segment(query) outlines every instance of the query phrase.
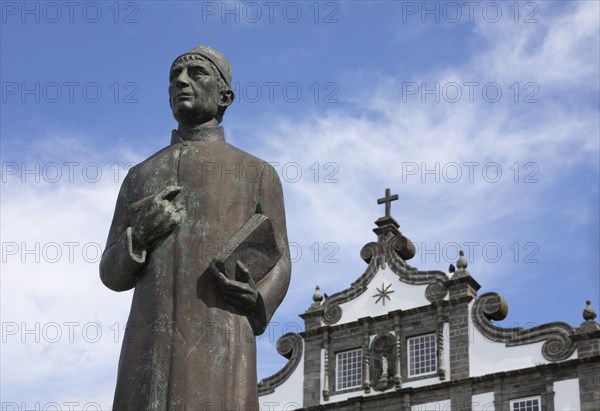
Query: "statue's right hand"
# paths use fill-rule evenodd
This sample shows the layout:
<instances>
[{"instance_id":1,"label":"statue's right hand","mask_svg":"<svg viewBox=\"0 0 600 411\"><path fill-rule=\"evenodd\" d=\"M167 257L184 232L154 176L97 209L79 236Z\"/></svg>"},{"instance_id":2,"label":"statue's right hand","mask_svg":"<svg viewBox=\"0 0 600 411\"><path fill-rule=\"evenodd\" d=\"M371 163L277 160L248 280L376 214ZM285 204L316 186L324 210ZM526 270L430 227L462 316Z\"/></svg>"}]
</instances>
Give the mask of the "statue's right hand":
<instances>
[{"instance_id":1,"label":"statue's right hand","mask_svg":"<svg viewBox=\"0 0 600 411\"><path fill-rule=\"evenodd\" d=\"M181 216L172 202L182 188L178 186L167 186L159 192L142 208L136 221L132 228L132 237L135 249L144 250L149 248L154 241L171 232L181 221Z\"/></svg>"}]
</instances>

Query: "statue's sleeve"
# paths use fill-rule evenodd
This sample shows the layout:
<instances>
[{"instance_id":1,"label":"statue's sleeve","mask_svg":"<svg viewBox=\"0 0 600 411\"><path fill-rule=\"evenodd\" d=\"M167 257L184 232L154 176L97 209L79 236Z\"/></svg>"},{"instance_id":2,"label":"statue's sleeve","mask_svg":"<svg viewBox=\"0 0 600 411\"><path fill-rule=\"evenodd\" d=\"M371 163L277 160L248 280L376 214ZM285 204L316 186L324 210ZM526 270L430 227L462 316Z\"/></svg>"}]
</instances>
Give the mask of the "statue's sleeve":
<instances>
[{"instance_id":1,"label":"statue's sleeve","mask_svg":"<svg viewBox=\"0 0 600 411\"><path fill-rule=\"evenodd\" d=\"M130 170L123 182L118 197L111 226L109 232L106 246L100 262L100 277L103 283L109 288L116 291L122 291L130 289L135 286L137 274L144 264L146 256L146 252L135 253L133 247L129 217L130 189L133 181L132 174L132 170Z\"/></svg>"},{"instance_id":2,"label":"statue's sleeve","mask_svg":"<svg viewBox=\"0 0 600 411\"><path fill-rule=\"evenodd\" d=\"M275 311L282 301L287 292L290 280L291 270L290 254L287 235L283 195L281 183L276 171L270 164L266 164L260 179L259 204L261 213L269 217L273 226L281 257L272 269L258 282L257 287L262 303L263 312L251 322L256 335L262 334Z\"/></svg>"}]
</instances>

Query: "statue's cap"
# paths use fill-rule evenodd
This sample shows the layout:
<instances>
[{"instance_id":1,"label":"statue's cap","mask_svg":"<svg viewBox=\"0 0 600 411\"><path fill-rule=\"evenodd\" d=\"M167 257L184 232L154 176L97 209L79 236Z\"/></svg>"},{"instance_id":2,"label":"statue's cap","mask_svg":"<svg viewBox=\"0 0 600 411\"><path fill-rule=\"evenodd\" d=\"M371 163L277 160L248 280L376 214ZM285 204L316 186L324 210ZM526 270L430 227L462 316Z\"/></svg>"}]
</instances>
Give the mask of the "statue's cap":
<instances>
[{"instance_id":1,"label":"statue's cap","mask_svg":"<svg viewBox=\"0 0 600 411\"><path fill-rule=\"evenodd\" d=\"M173 64L179 59L184 56L194 54L199 55L208 60L215 66L226 83L228 87L231 87L232 76L232 72L231 65L225 56L221 53L215 49L209 46L205 45L200 45L177 57L173 62Z\"/></svg>"}]
</instances>

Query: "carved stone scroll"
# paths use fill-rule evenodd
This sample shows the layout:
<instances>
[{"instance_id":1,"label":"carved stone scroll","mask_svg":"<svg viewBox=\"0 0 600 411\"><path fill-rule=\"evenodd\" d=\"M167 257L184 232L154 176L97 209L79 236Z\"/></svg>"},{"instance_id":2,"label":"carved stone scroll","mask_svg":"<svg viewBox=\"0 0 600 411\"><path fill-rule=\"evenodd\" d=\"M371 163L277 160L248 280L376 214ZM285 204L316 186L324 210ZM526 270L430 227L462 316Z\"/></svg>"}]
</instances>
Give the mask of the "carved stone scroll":
<instances>
[{"instance_id":1,"label":"carved stone scroll","mask_svg":"<svg viewBox=\"0 0 600 411\"><path fill-rule=\"evenodd\" d=\"M303 348L303 340L301 336L295 333L287 333L279 338L277 342L277 352L289 360L281 370L270 376L262 380L258 385L258 391L259 395L263 395L271 393L279 386L287 380L296 369L302 356Z\"/></svg>"},{"instance_id":2,"label":"carved stone scroll","mask_svg":"<svg viewBox=\"0 0 600 411\"><path fill-rule=\"evenodd\" d=\"M574 329L566 323L560 322L547 323L527 329L519 327L505 328L494 325L491 320L501 320L506 317L508 310L507 304L498 293L486 293L477 298L472 308L472 318L477 328L487 339L498 342L504 342L508 346L523 345L543 341L542 354L549 361L560 361L569 358L577 347L570 337L574 334Z\"/></svg>"}]
</instances>

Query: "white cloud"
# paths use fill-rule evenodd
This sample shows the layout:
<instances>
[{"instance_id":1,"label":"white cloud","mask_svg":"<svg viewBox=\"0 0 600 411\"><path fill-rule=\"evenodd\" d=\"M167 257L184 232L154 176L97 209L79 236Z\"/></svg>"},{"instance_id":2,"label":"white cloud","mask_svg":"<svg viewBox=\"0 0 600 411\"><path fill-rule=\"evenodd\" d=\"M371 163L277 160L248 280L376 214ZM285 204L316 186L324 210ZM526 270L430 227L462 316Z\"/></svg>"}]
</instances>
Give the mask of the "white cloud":
<instances>
[{"instance_id":1,"label":"white cloud","mask_svg":"<svg viewBox=\"0 0 600 411\"><path fill-rule=\"evenodd\" d=\"M32 175L25 176L27 183L22 183L19 176L8 177L2 189L2 310L3 342L2 375L10 375L10 379L3 379L3 400L9 401L27 399L44 403L52 400L62 402L75 401L88 402L91 397L99 400L97 389L106 389L106 380L85 387L82 382L100 370L111 369L112 373L104 371L104 379L116 372L116 359L121 346L114 322L123 326L126 319L130 296L113 293L103 287L99 279L98 270L99 251L103 248L118 188L109 173L109 169L104 167L105 178L93 183L80 178L69 183L68 174L59 182L52 184L40 177L40 183L35 183ZM64 385L55 388L52 399L47 397L48 381L63 381ZM20 387L27 387L27 394L17 395ZM102 394L104 408L108 407L107 396Z\"/></svg>"},{"instance_id":2,"label":"white cloud","mask_svg":"<svg viewBox=\"0 0 600 411\"><path fill-rule=\"evenodd\" d=\"M598 48L598 17L600 5L596 2L581 1L563 5L558 10L551 4L542 2L536 3L541 8L534 19L538 22L516 24L509 19L503 19L494 25L478 20L477 32L490 43L491 48L478 59L476 69L497 79L510 78L528 79L542 83L546 86L561 88L573 86L580 86L583 80L598 86L598 57L600 52Z\"/></svg>"},{"instance_id":3,"label":"white cloud","mask_svg":"<svg viewBox=\"0 0 600 411\"><path fill-rule=\"evenodd\" d=\"M277 120L257 132L255 138L262 138L265 147L259 155L285 163L301 163L305 172L311 164L333 162L339 166L339 184L314 183L311 174L297 182L284 184L291 241L300 239L308 244L318 241L333 241L340 246L340 265L313 264L305 259L295 265L292 289L297 291L283 303L302 310L309 306L313 286L318 283L327 292L339 291L355 280L365 267L358 257L360 246L376 237L369 234L374 219L383 213L374 200L382 196L384 187L390 187L401 196L393 206L393 215L400 221L402 231L419 244L477 241L501 243L506 258L498 264L491 264L482 257L480 246L470 270L483 285L491 288L516 281L510 246L518 240L521 248L531 242L537 246L545 234L531 226L551 214L554 219L579 215L570 222L581 228L591 221L597 221L589 204L572 200L565 209L554 198L556 192L565 189L565 176L576 175L583 166L598 172L598 110L582 91L598 90L598 13L585 2L578 2L569 14L545 13L539 24L527 26L510 23L481 26L479 32L486 40L487 49L460 66L444 68L441 72L425 71L414 82L439 82L442 86L451 82L497 82L504 90L504 98L496 104L485 102L478 93L474 102L446 103L422 103L419 95L403 99L400 93L406 78L380 78L375 83L363 74L346 80L346 86L360 84L365 88L354 97L355 107L350 111L335 109L297 119ZM540 90L537 104L515 103L509 87L516 82L535 82ZM440 183L436 184L431 174L403 175L403 169L414 162L421 170L439 165ZM460 163L463 176L457 184L445 182L443 169L450 162ZM495 169L491 166L487 179L482 174L483 165L496 162L504 172L499 182L493 183ZM416 257L412 264L425 269L447 269L447 261L421 263ZM468 183L466 162L479 162L473 183ZM533 284L540 267L535 266L524 282ZM580 23L575 31L571 29L574 20ZM526 178L540 182L524 184Z\"/></svg>"}]
</instances>

